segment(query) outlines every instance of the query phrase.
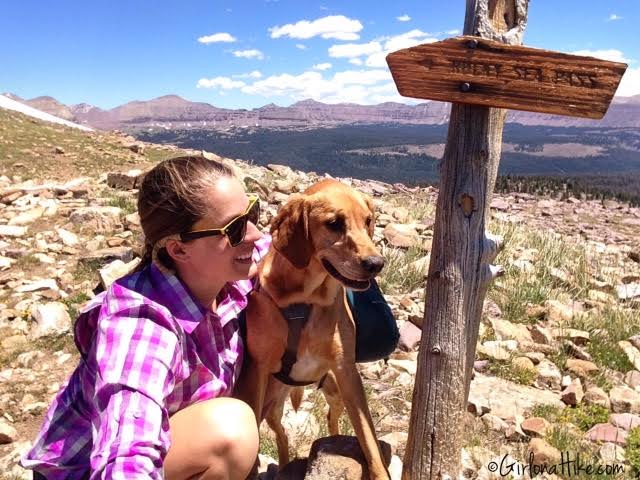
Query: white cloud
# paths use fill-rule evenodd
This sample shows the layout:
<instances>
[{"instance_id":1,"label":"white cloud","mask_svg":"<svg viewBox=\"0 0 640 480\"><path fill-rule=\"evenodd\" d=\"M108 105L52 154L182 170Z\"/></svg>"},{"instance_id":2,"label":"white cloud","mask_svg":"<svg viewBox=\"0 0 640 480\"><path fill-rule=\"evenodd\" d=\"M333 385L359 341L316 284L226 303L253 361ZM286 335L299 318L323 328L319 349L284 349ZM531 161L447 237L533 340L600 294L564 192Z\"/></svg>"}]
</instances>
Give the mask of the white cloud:
<instances>
[{"instance_id":1,"label":"white cloud","mask_svg":"<svg viewBox=\"0 0 640 480\"><path fill-rule=\"evenodd\" d=\"M359 66L363 65L363 61L359 58L351 58L349 61L351 64Z\"/></svg>"},{"instance_id":2,"label":"white cloud","mask_svg":"<svg viewBox=\"0 0 640 480\"><path fill-rule=\"evenodd\" d=\"M362 31L363 25L359 20L351 19L341 15L323 17L312 21L302 20L294 24L288 24L281 26L276 26L268 29L271 33L271 38L278 38L285 36L292 38L307 39L317 36L327 39L332 38L340 40L356 40L360 38L357 32Z\"/></svg>"},{"instance_id":3,"label":"white cloud","mask_svg":"<svg viewBox=\"0 0 640 480\"><path fill-rule=\"evenodd\" d=\"M617 90L616 95L619 96L627 96L640 95L640 68L636 68L632 69L627 69Z\"/></svg>"},{"instance_id":4,"label":"white cloud","mask_svg":"<svg viewBox=\"0 0 640 480\"><path fill-rule=\"evenodd\" d=\"M228 43L235 42L237 39L228 33L222 32L220 33L216 33L211 35L205 36L198 38L198 42L205 44L216 43L221 42Z\"/></svg>"},{"instance_id":5,"label":"white cloud","mask_svg":"<svg viewBox=\"0 0 640 480\"><path fill-rule=\"evenodd\" d=\"M307 71L298 75L284 74L271 76L239 88L244 94L259 95L265 97L285 97L294 100L300 100L309 98L328 103L349 103L372 104L387 101L400 101L391 76L387 70L349 70L335 73L332 77L325 77L318 71Z\"/></svg>"},{"instance_id":6,"label":"white cloud","mask_svg":"<svg viewBox=\"0 0 640 480\"><path fill-rule=\"evenodd\" d=\"M301 50L306 50L307 48L307 46L303 44L298 43L298 44L294 45L297 46L295 47Z\"/></svg>"},{"instance_id":7,"label":"white cloud","mask_svg":"<svg viewBox=\"0 0 640 480\"><path fill-rule=\"evenodd\" d=\"M234 89L241 88L246 85L245 82L236 80L226 77L216 77L208 79L204 78L199 80L197 84L197 88L213 88L230 89Z\"/></svg>"},{"instance_id":8,"label":"white cloud","mask_svg":"<svg viewBox=\"0 0 640 480\"><path fill-rule=\"evenodd\" d=\"M250 50L233 51L233 55L237 57L252 59L250 58L260 59L260 60L264 59L264 55L260 50L254 49L248 49Z\"/></svg>"},{"instance_id":9,"label":"white cloud","mask_svg":"<svg viewBox=\"0 0 640 480\"><path fill-rule=\"evenodd\" d=\"M608 21L613 21L620 20L624 17L622 17L616 14L610 14Z\"/></svg>"},{"instance_id":10,"label":"white cloud","mask_svg":"<svg viewBox=\"0 0 640 480\"><path fill-rule=\"evenodd\" d=\"M241 74L237 74L232 76L234 78L255 78L253 79L262 78L262 76L263 76L261 72L257 70L255 70L248 73Z\"/></svg>"},{"instance_id":11,"label":"white cloud","mask_svg":"<svg viewBox=\"0 0 640 480\"><path fill-rule=\"evenodd\" d=\"M459 35L461 33L459 29L452 29L454 30L449 30L444 33L447 35Z\"/></svg>"},{"instance_id":12,"label":"white cloud","mask_svg":"<svg viewBox=\"0 0 640 480\"><path fill-rule=\"evenodd\" d=\"M335 58L350 58L359 57L365 55L370 55L382 51L382 47L380 43L376 41L373 41L365 44L346 44L334 45L329 48L328 51L329 56Z\"/></svg>"},{"instance_id":13,"label":"white cloud","mask_svg":"<svg viewBox=\"0 0 640 480\"><path fill-rule=\"evenodd\" d=\"M614 49L610 49L606 50L582 50L570 52L574 55L577 55L595 57L604 60L612 61L616 62L629 63L631 60L626 59L621 51Z\"/></svg>"},{"instance_id":14,"label":"white cloud","mask_svg":"<svg viewBox=\"0 0 640 480\"><path fill-rule=\"evenodd\" d=\"M415 29L405 33L395 36L389 37L385 43L384 48L385 51L390 52L418 45L424 43L431 43L438 40L431 34Z\"/></svg>"},{"instance_id":15,"label":"white cloud","mask_svg":"<svg viewBox=\"0 0 640 480\"><path fill-rule=\"evenodd\" d=\"M411 18L408 14L404 14L396 18L397 20L402 22L406 22L411 20Z\"/></svg>"},{"instance_id":16,"label":"white cloud","mask_svg":"<svg viewBox=\"0 0 640 480\"><path fill-rule=\"evenodd\" d=\"M323 71L328 69L332 68L332 64L330 63L319 63L321 64L317 64L312 67L315 70Z\"/></svg>"}]
</instances>

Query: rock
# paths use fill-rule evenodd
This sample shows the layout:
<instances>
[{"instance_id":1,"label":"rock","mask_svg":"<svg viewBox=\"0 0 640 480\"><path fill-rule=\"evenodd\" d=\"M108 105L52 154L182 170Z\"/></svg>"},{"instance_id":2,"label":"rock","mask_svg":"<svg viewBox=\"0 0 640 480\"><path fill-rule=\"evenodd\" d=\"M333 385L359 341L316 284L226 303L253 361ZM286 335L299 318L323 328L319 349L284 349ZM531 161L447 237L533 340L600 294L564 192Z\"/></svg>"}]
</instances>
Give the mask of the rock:
<instances>
[{"instance_id":1,"label":"rock","mask_svg":"<svg viewBox=\"0 0 640 480\"><path fill-rule=\"evenodd\" d=\"M57 228L56 231L60 239L65 246L73 247L78 246L79 242L78 236L74 233L67 230L61 228Z\"/></svg>"},{"instance_id":2,"label":"rock","mask_svg":"<svg viewBox=\"0 0 640 480\"><path fill-rule=\"evenodd\" d=\"M490 413L485 413L487 414L481 416L481 419L484 425L489 429L493 431L500 432L505 432L509 425L503 420L499 417L495 415Z\"/></svg>"},{"instance_id":3,"label":"rock","mask_svg":"<svg viewBox=\"0 0 640 480\"><path fill-rule=\"evenodd\" d=\"M388 443L390 446L393 453L398 455L403 456L408 438L408 433L403 431L394 431L378 438L380 441Z\"/></svg>"},{"instance_id":4,"label":"rock","mask_svg":"<svg viewBox=\"0 0 640 480\"><path fill-rule=\"evenodd\" d=\"M417 369L417 362L412 360L407 360L393 359L394 358L387 360L387 365L396 368L397 370L406 372L413 376L415 376Z\"/></svg>"},{"instance_id":5,"label":"rock","mask_svg":"<svg viewBox=\"0 0 640 480\"><path fill-rule=\"evenodd\" d=\"M616 286L616 292L619 300L626 301L634 299L640 298L640 283L630 283L628 284L623 284Z\"/></svg>"},{"instance_id":6,"label":"rock","mask_svg":"<svg viewBox=\"0 0 640 480\"><path fill-rule=\"evenodd\" d=\"M99 207L85 207L79 208L72 212L69 219L76 225L93 229L96 233L110 233L122 228L121 220L122 210L118 207L103 206Z\"/></svg>"},{"instance_id":7,"label":"rock","mask_svg":"<svg viewBox=\"0 0 640 480\"><path fill-rule=\"evenodd\" d=\"M547 465L549 466L558 464L561 460L561 452L547 443L547 442L540 438L534 438L529 442L528 449L528 453L532 455L533 465Z\"/></svg>"},{"instance_id":8,"label":"rock","mask_svg":"<svg viewBox=\"0 0 640 480\"><path fill-rule=\"evenodd\" d=\"M525 356L520 356L522 357L517 357L513 359L512 364L519 369L526 370L537 373L537 370L532 360Z\"/></svg>"},{"instance_id":9,"label":"rock","mask_svg":"<svg viewBox=\"0 0 640 480\"><path fill-rule=\"evenodd\" d=\"M313 443L309 455L305 480L322 480L355 479L366 478L366 461L356 438L348 436L340 435L318 439ZM391 456L391 449L388 443L380 442L384 463L389 466Z\"/></svg>"},{"instance_id":10,"label":"rock","mask_svg":"<svg viewBox=\"0 0 640 480\"><path fill-rule=\"evenodd\" d=\"M562 345L565 351L574 357L580 360L587 361L591 362L593 360L590 354L586 350L586 349L577 345L570 340L563 340Z\"/></svg>"},{"instance_id":11,"label":"rock","mask_svg":"<svg viewBox=\"0 0 640 480\"><path fill-rule=\"evenodd\" d=\"M395 247L404 248L408 248L416 245L419 239L419 235L413 226L402 224L396 224L390 223L384 228L383 235L388 244Z\"/></svg>"},{"instance_id":12,"label":"rock","mask_svg":"<svg viewBox=\"0 0 640 480\"><path fill-rule=\"evenodd\" d=\"M534 325L531 330L530 334L533 341L540 344L549 345L553 344L553 337L550 331L547 329L538 325Z\"/></svg>"},{"instance_id":13,"label":"rock","mask_svg":"<svg viewBox=\"0 0 640 480\"><path fill-rule=\"evenodd\" d=\"M121 260L117 259L99 270L99 275L101 283L105 290L116 280L130 272L140 263L141 259L140 258L136 258L127 263L122 262Z\"/></svg>"},{"instance_id":14,"label":"rock","mask_svg":"<svg viewBox=\"0 0 640 480\"><path fill-rule=\"evenodd\" d=\"M22 226L0 225L0 237L18 237L18 238L26 236L29 227Z\"/></svg>"},{"instance_id":15,"label":"rock","mask_svg":"<svg viewBox=\"0 0 640 480\"><path fill-rule=\"evenodd\" d=\"M566 404L572 406L576 406L583 400L584 394L581 382L579 378L576 378L562 391L561 396L561 400Z\"/></svg>"},{"instance_id":16,"label":"rock","mask_svg":"<svg viewBox=\"0 0 640 480\"><path fill-rule=\"evenodd\" d=\"M487 341L478 346L477 351L479 353L495 360L502 361L507 360L511 358L512 352L516 350L518 346L518 342L514 340L505 340L501 341Z\"/></svg>"},{"instance_id":17,"label":"rock","mask_svg":"<svg viewBox=\"0 0 640 480\"><path fill-rule=\"evenodd\" d=\"M113 248L100 249L86 255L79 259L78 258L78 263L89 267L92 266L99 265L103 266L115 260L119 260L125 263L129 263L134 259L135 253L131 247L111 247Z\"/></svg>"},{"instance_id":18,"label":"rock","mask_svg":"<svg viewBox=\"0 0 640 480\"><path fill-rule=\"evenodd\" d=\"M144 145L140 143L134 143L127 146L127 148L133 152L138 154L140 155L144 155L145 149Z\"/></svg>"},{"instance_id":19,"label":"rock","mask_svg":"<svg viewBox=\"0 0 640 480\"><path fill-rule=\"evenodd\" d=\"M294 173L292 169L288 166L276 164L269 164L268 163L267 168L277 174L285 177L294 175Z\"/></svg>"},{"instance_id":20,"label":"rock","mask_svg":"<svg viewBox=\"0 0 640 480\"><path fill-rule=\"evenodd\" d=\"M409 217L409 211L407 208L403 207L395 207L391 213L393 218L397 221L401 223L404 223L408 221Z\"/></svg>"},{"instance_id":21,"label":"rock","mask_svg":"<svg viewBox=\"0 0 640 480\"><path fill-rule=\"evenodd\" d=\"M55 279L46 279L44 280L40 280L19 286L15 288L15 291L19 293L24 293L40 291L47 290L51 290L58 291L59 288Z\"/></svg>"},{"instance_id":22,"label":"rock","mask_svg":"<svg viewBox=\"0 0 640 480\"><path fill-rule=\"evenodd\" d=\"M127 172L116 172L108 173L107 178L107 185L112 188L120 189L125 190L130 190L137 188L138 184L141 180L143 175L141 170L131 170Z\"/></svg>"},{"instance_id":23,"label":"rock","mask_svg":"<svg viewBox=\"0 0 640 480\"><path fill-rule=\"evenodd\" d=\"M598 373L599 369L593 362L589 361L582 360L576 359L568 359L565 364L565 368L570 372L581 377L585 377L594 373Z\"/></svg>"},{"instance_id":24,"label":"rock","mask_svg":"<svg viewBox=\"0 0 640 480\"><path fill-rule=\"evenodd\" d=\"M476 373L471 383L469 401L488 408L492 414L504 419L518 416L522 411L529 410L538 404L549 405L561 408L565 406L561 401L558 394L549 391L521 385L499 378Z\"/></svg>"},{"instance_id":25,"label":"rock","mask_svg":"<svg viewBox=\"0 0 640 480\"><path fill-rule=\"evenodd\" d=\"M614 443L607 442L602 445L599 450L599 455L601 459L604 464L612 465L616 465L625 462L626 458L624 448Z\"/></svg>"},{"instance_id":26,"label":"rock","mask_svg":"<svg viewBox=\"0 0 640 480\"><path fill-rule=\"evenodd\" d=\"M609 396L610 397L611 407L612 411L616 413L640 413L640 394L634 390L626 386L618 386L611 389Z\"/></svg>"},{"instance_id":27,"label":"rock","mask_svg":"<svg viewBox=\"0 0 640 480\"><path fill-rule=\"evenodd\" d=\"M572 320L575 315L581 312L577 305L568 305L556 300L547 300L544 305L547 313L547 319L553 324L564 324L567 322Z\"/></svg>"},{"instance_id":28,"label":"rock","mask_svg":"<svg viewBox=\"0 0 640 480\"><path fill-rule=\"evenodd\" d=\"M31 338L38 338L49 335L57 335L69 332L71 328L71 319L65 305L59 302L52 302L43 304L37 304L32 307L31 315L36 324L32 329L31 334Z\"/></svg>"},{"instance_id":29,"label":"rock","mask_svg":"<svg viewBox=\"0 0 640 480\"><path fill-rule=\"evenodd\" d=\"M569 328L553 328L549 330L551 334L554 338L563 340L566 339L570 340L578 345L583 345L589 342L590 338L589 333L585 331Z\"/></svg>"},{"instance_id":30,"label":"rock","mask_svg":"<svg viewBox=\"0 0 640 480\"><path fill-rule=\"evenodd\" d=\"M585 435L587 439L593 442L610 442L621 446L625 446L628 435L626 431L615 426L609 423L601 423L593 426Z\"/></svg>"},{"instance_id":31,"label":"rock","mask_svg":"<svg viewBox=\"0 0 640 480\"><path fill-rule=\"evenodd\" d=\"M532 341L532 337L525 325L521 324L516 324L505 320L494 318L490 318L489 321L496 335L497 340L509 340L511 339L519 341Z\"/></svg>"},{"instance_id":32,"label":"rock","mask_svg":"<svg viewBox=\"0 0 640 480\"><path fill-rule=\"evenodd\" d=\"M539 417L534 417L524 420L520 425L524 433L532 437L545 437L548 430L551 425L546 419Z\"/></svg>"},{"instance_id":33,"label":"rock","mask_svg":"<svg viewBox=\"0 0 640 480\"><path fill-rule=\"evenodd\" d=\"M637 391L640 387L640 371L635 370L631 370L633 371L630 371L625 374L624 381L627 385Z\"/></svg>"},{"instance_id":34,"label":"rock","mask_svg":"<svg viewBox=\"0 0 640 480\"><path fill-rule=\"evenodd\" d=\"M30 224L42 217L44 213L44 208L38 207L27 211L23 212L9 220L8 225L17 226L25 226Z\"/></svg>"},{"instance_id":35,"label":"rock","mask_svg":"<svg viewBox=\"0 0 640 480\"><path fill-rule=\"evenodd\" d=\"M632 429L640 426L640 416L635 414L627 413L614 413L610 415L609 420L611 424L624 430L628 432Z\"/></svg>"},{"instance_id":36,"label":"rock","mask_svg":"<svg viewBox=\"0 0 640 480\"><path fill-rule=\"evenodd\" d=\"M559 390L561 386L562 375L558 367L552 362L547 359L543 359L536 367L538 371L538 377L535 384L542 388L550 388L553 390Z\"/></svg>"},{"instance_id":37,"label":"rock","mask_svg":"<svg viewBox=\"0 0 640 480\"><path fill-rule=\"evenodd\" d=\"M633 345L627 341L619 341L618 344L624 352L636 370L640 370L640 351Z\"/></svg>"},{"instance_id":38,"label":"rock","mask_svg":"<svg viewBox=\"0 0 640 480\"><path fill-rule=\"evenodd\" d=\"M8 444L15 441L17 437L17 432L15 428L7 423L7 422L0 417L0 445L4 444Z\"/></svg>"},{"instance_id":39,"label":"rock","mask_svg":"<svg viewBox=\"0 0 640 480\"><path fill-rule=\"evenodd\" d=\"M588 405L598 405L610 410L610 402L609 398L607 394L602 388L595 386L590 386L587 390L583 398L583 402Z\"/></svg>"},{"instance_id":40,"label":"rock","mask_svg":"<svg viewBox=\"0 0 640 480\"><path fill-rule=\"evenodd\" d=\"M416 350L421 340L422 331L411 322L406 321L400 328L400 336L398 344L398 348L405 351L411 351Z\"/></svg>"}]
</instances>

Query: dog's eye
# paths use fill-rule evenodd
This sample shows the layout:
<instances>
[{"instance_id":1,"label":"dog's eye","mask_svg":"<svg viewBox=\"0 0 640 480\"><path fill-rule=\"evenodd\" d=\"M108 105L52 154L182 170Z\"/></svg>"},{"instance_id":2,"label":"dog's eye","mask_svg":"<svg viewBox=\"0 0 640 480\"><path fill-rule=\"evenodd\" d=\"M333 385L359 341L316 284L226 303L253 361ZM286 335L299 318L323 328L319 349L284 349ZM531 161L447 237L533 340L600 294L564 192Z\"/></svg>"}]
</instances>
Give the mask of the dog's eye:
<instances>
[{"instance_id":1,"label":"dog's eye","mask_svg":"<svg viewBox=\"0 0 640 480\"><path fill-rule=\"evenodd\" d=\"M344 230L344 219L340 217L336 217L326 221L325 224L329 230L331 230L335 232L339 232Z\"/></svg>"},{"instance_id":2,"label":"dog's eye","mask_svg":"<svg viewBox=\"0 0 640 480\"><path fill-rule=\"evenodd\" d=\"M367 217L365 221L365 224L368 229L371 225L372 221L372 217Z\"/></svg>"}]
</instances>

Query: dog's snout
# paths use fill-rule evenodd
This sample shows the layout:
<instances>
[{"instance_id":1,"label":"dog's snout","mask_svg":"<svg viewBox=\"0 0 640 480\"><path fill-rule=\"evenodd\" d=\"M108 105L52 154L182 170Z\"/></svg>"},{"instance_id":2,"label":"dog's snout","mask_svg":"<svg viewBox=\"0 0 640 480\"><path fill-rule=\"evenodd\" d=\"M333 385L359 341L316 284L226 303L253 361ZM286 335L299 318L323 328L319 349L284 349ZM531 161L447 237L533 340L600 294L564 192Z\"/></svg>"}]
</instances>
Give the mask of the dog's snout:
<instances>
[{"instance_id":1,"label":"dog's snout","mask_svg":"<svg viewBox=\"0 0 640 480\"><path fill-rule=\"evenodd\" d=\"M385 262L383 256L367 256L362 259L362 265L364 269L368 272L372 274L376 274L380 272L384 266Z\"/></svg>"}]
</instances>

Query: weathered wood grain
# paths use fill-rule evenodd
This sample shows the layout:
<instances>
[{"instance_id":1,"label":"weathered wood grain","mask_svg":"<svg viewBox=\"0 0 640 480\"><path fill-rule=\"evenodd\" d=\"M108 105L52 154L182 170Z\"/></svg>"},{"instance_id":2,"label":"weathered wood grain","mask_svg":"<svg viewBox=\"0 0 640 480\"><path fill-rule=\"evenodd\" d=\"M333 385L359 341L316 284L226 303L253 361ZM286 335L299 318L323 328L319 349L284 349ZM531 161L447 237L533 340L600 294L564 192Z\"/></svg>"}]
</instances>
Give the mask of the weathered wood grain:
<instances>
[{"instance_id":1,"label":"weathered wood grain","mask_svg":"<svg viewBox=\"0 0 640 480\"><path fill-rule=\"evenodd\" d=\"M463 36L433 43L421 45L391 53L386 58L399 92L403 96L486 106L599 119L604 116L626 69L627 64L508 44L472 36Z\"/></svg>"}]
</instances>

